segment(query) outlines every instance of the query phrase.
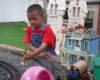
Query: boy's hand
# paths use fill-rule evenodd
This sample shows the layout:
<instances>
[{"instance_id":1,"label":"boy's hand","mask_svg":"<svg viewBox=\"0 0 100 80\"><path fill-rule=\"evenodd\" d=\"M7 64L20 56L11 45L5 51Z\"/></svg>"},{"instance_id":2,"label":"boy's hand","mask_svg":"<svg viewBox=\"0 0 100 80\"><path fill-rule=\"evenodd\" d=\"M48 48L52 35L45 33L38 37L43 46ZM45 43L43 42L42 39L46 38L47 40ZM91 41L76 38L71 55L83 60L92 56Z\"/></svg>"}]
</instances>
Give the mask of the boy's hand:
<instances>
[{"instance_id":1,"label":"boy's hand","mask_svg":"<svg viewBox=\"0 0 100 80\"><path fill-rule=\"evenodd\" d=\"M51 53L46 51L43 51L40 55L43 57L50 58L51 57Z\"/></svg>"},{"instance_id":2,"label":"boy's hand","mask_svg":"<svg viewBox=\"0 0 100 80\"><path fill-rule=\"evenodd\" d=\"M33 54L32 53L28 53L23 56L23 57L25 61L27 61L33 58Z\"/></svg>"}]
</instances>

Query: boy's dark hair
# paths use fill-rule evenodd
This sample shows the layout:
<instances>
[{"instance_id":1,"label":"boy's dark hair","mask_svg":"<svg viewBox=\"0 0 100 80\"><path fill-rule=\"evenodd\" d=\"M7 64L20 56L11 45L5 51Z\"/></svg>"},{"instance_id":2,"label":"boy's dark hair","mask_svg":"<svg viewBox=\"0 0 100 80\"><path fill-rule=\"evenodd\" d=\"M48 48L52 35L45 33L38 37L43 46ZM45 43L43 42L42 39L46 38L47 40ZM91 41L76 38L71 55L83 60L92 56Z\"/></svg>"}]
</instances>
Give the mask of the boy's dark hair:
<instances>
[{"instance_id":1,"label":"boy's dark hair","mask_svg":"<svg viewBox=\"0 0 100 80\"><path fill-rule=\"evenodd\" d=\"M44 15L44 12L42 8L39 4L34 4L30 6L29 6L27 10L27 13L30 13L36 11L41 15Z\"/></svg>"}]
</instances>

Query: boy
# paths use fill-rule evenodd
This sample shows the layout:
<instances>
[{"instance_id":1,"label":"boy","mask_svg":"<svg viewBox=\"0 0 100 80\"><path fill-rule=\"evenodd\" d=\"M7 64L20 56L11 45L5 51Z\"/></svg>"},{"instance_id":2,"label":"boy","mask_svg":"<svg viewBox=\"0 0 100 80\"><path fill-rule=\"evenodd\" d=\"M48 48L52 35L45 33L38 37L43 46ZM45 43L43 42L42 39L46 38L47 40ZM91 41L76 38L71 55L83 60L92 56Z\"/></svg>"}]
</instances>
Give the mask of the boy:
<instances>
[{"instance_id":1,"label":"boy","mask_svg":"<svg viewBox=\"0 0 100 80\"><path fill-rule=\"evenodd\" d=\"M26 35L25 38L24 43L28 43L29 48L32 52L25 55L24 54L24 58L26 61L29 60L38 55L42 55L41 56L49 58L51 55L51 54L56 55L54 48L55 38L55 36L52 30L49 25L43 23L44 17L45 19L44 13L40 5L36 4L33 5L32 5L28 8L27 12L27 16L30 24L32 26L28 26L26 31Z\"/></svg>"}]
</instances>

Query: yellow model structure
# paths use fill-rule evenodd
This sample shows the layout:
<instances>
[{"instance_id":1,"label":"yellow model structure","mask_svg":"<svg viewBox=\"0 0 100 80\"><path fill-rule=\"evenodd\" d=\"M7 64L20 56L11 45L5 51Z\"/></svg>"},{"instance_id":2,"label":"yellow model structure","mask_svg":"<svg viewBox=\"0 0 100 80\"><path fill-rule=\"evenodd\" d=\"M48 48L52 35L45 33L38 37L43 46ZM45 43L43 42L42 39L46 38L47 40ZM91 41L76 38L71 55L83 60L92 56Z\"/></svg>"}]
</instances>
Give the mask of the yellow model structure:
<instances>
[{"instance_id":1,"label":"yellow model structure","mask_svg":"<svg viewBox=\"0 0 100 80\"><path fill-rule=\"evenodd\" d=\"M25 47L24 52L23 50L21 54L26 54L27 52ZM27 65L27 64L24 59L24 62L21 62L22 65Z\"/></svg>"}]
</instances>

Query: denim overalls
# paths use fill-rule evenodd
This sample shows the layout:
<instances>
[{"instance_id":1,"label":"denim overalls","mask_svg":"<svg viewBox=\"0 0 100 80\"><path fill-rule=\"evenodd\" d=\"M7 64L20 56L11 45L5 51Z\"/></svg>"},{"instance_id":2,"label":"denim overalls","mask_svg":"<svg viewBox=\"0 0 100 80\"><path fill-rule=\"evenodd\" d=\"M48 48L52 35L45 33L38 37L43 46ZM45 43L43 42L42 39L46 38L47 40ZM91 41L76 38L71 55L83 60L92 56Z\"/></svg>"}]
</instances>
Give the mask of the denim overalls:
<instances>
[{"instance_id":1,"label":"denim overalls","mask_svg":"<svg viewBox=\"0 0 100 80\"><path fill-rule=\"evenodd\" d=\"M41 43L43 39L44 35L44 33L38 33L40 34L34 33L32 33L31 36L32 44L37 48L39 48L40 47L42 43ZM54 55L56 55L54 48L49 48L47 47L45 51L49 52ZM44 25L41 30L41 31L45 31L44 30L47 25L48 24L44 24ZM35 30L33 26L32 27L32 32Z\"/></svg>"}]
</instances>

